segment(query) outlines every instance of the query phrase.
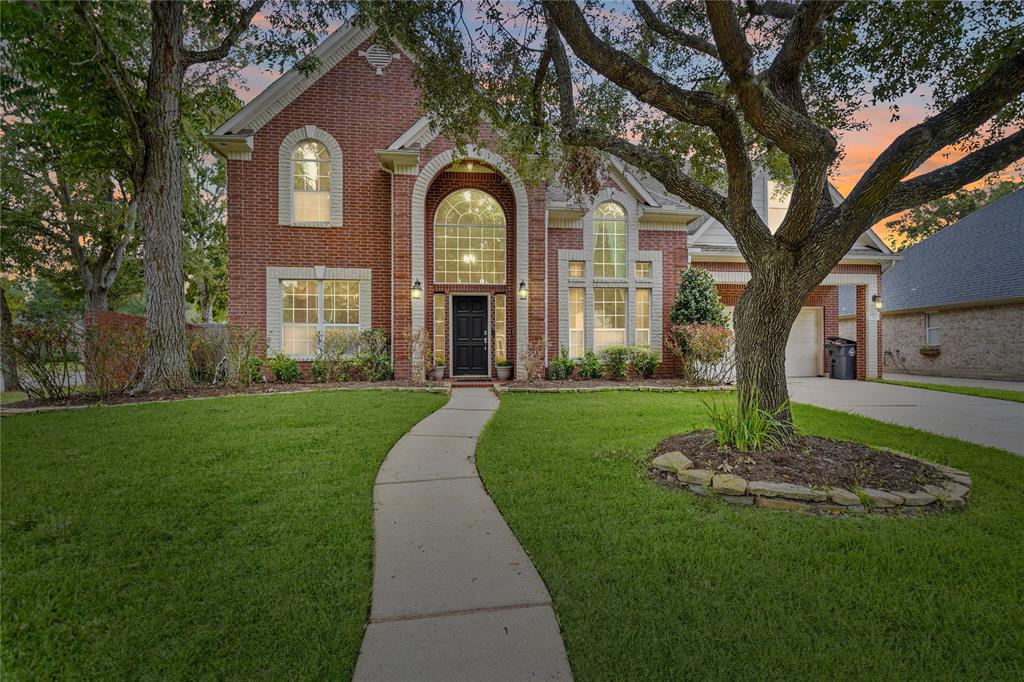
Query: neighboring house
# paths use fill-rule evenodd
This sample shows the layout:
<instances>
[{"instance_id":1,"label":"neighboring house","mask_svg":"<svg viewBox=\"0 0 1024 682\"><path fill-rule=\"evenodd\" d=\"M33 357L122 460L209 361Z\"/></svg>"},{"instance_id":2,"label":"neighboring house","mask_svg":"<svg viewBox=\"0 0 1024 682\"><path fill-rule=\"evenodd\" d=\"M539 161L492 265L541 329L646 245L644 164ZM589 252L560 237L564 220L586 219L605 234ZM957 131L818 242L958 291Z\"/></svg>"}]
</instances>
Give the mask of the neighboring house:
<instances>
[{"instance_id":1,"label":"neighboring house","mask_svg":"<svg viewBox=\"0 0 1024 682\"><path fill-rule=\"evenodd\" d=\"M1024 332L1024 190L1015 191L902 252L903 259L884 274L884 300L883 325L886 349L896 357L886 359L886 369L924 374L1024 380L1024 354L1021 343Z\"/></svg>"},{"instance_id":2,"label":"neighboring house","mask_svg":"<svg viewBox=\"0 0 1024 682\"><path fill-rule=\"evenodd\" d=\"M452 142L436 135L420 110L409 56L375 45L372 31L346 25L317 48L318 65L312 72L290 71L277 80L208 138L211 146L228 159L229 319L262 330L269 353L283 352L305 361L313 358L319 333L382 327L392 337L396 377L409 378L413 366L411 337L423 330L435 355L446 358L451 375L493 377L497 358L512 359L521 375L527 353L546 344L548 359L564 346L572 356L618 344L649 345L668 361L663 337L680 273L690 261L713 272L726 305L734 305L750 276L733 240L719 223L667 193L658 182L620 163L612 162L602 191L584 203L573 201L562 187L528 184L494 149L486 125L481 132L481 145L457 154ZM786 350L790 375L823 374L822 338L837 332L838 285L851 284L864 302L879 290L880 266L894 256L869 232L808 299ZM872 309L861 306L861 378L880 373L880 324ZM755 194L756 209L775 229L786 206L759 174Z\"/></svg>"}]
</instances>

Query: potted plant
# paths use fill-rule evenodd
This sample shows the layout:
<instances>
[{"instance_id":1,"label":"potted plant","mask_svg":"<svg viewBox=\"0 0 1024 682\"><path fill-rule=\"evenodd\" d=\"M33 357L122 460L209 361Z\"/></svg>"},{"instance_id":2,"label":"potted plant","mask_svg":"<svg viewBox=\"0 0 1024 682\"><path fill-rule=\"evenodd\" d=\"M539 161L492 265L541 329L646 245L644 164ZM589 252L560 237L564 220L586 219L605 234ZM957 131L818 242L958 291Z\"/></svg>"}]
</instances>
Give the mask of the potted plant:
<instances>
[{"instance_id":1,"label":"potted plant","mask_svg":"<svg viewBox=\"0 0 1024 682\"><path fill-rule=\"evenodd\" d=\"M513 365L512 361L504 357L499 357L496 361L497 378L501 381L509 381L512 377Z\"/></svg>"},{"instance_id":2,"label":"potted plant","mask_svg":"<svg viewBox=\"0 0 1024 682\"><path fill-rule=\"evenodd\" d=\"M937 357L940 353L940 347L936 345L924 345L919 348L920 354L925 357Z\"/></svg>"},{"instance_id":3,"label":"potted plant","mask_svg":"<svg viewBox=\"0 0 1024 682\"><path fill-rule=\"evenodd\" d=\"M434 381L440 381L444 378L445 366L445 361L443 356L436 356L433 367L430 371L430 379Z\"/></svg>"}]
</instances>

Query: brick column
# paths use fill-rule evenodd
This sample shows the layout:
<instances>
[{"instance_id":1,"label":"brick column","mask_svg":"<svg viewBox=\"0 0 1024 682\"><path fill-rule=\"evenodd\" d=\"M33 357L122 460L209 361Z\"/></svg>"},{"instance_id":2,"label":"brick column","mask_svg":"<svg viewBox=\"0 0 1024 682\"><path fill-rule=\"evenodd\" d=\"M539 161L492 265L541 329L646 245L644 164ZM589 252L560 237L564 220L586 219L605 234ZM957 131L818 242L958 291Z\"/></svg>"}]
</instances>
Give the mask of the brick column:
<instances>
[{"instance_id":1,"label":"brick column","mask_svg":"<svg viewBox=\"0 0 1024 682\"><path fill-rule=\"evenodd\" d=\"M411 297L412 280L411 274L411 198L416 176L395 174L392 179L393 184L392 197L393 232L392 257L393 261L392 280L394 296L392 301L394 325L392 331L392 339L394 355L394 369L396 379L407 380L411 375L411 318L412 314Z\"/></svg>"},{"instance_id":2,"label":"brick column","mask_svg":"<svg viewBox=\"0 0 1024 682\"><path fill-rule=\"evenodd\" d=\"M868 318L867 314L868 296L866 285L857 285L856 290L856 319L857 331L856 335L857 349L856 376L857 380L867 380L867 356L868 336L867 332Z\"/></svg>"}]
</instances>

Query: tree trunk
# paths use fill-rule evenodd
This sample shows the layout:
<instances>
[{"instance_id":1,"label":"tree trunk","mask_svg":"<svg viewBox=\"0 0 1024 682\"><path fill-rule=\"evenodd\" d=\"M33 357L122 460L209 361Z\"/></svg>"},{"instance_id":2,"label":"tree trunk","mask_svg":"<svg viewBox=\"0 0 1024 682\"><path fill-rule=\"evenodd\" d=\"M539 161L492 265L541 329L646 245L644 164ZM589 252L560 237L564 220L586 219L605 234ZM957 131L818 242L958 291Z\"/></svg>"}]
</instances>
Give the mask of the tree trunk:
<instances>
[{"instance_id":1,"label":"tree trunk","mask_svg":"<svg viewBox=\"0 0 1024 682\"><path fill-rule=\"evenodd\" d=\"M752 276L735 309L737 377L741 412L755 405L776 417L783 424L779 436L784 439L792 437L794 433L785 372L785 350L791 328L808 294L795 283L792 270L774 263L764 268L752 268Z\"/></svg>"},{"instance_id":2,"label":"tree trunk","mask_svg":"<svg viewBox=\"0 0 1024 682\"><path fill-rule=\"evenodd\" d=\"M108 296L108 289L101 287L95 287L86 291L86 303L85 301L86 312L105 311L109 309Z\"/></svg>"},{"instance_id":3,"label":"tree trunk","mask_svg":"<svg viewBox=\"0 0 1024 682\"><path fill-rule=\"evenodd\" d=\"M5 290L0 286L0 371L2 371L3 391L21 390L20 382L18 377L16 359L10 351L10 333L13 323L13 318L8 303Z\"/></svg>"},{"instance_id":4,"label":"tree trunk","mask_svg":"<svg viewBox=\"0 0 1024 682\"><path fill-rule=\"evenodd\" d=\"M177 138L180 115L179 93L183 83L183 7L180 1L152 2L150 6L153 17L151 57L145 100L148 106L142 129L146 152L141 186L138 192L142 227L146 297L148 346L144 376L139 388L144 391L177 390L189 385L185 332L185 298L182 225L182 160Z\"/></svg>"}]
</instances>

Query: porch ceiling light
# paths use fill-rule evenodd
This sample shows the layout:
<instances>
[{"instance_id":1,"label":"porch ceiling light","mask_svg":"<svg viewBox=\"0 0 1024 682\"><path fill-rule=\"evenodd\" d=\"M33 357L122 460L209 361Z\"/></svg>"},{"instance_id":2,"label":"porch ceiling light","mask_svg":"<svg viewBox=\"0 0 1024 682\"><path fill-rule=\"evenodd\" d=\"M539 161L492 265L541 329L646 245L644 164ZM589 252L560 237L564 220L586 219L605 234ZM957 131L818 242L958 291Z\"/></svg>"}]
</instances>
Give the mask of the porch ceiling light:
<instances>
[{"instance_id":1,"label":"porch ceiling light","mask_svg":"<svg viewBox=\"0 0 1024 682\"><path fill-rule=\"evenodd\" d=\"M528 290L525 281L521 281L519 286L518 293L519 299L526 300L528 296Z\"/></svg>"},{"instance_id":2,"label":"porch ceiling light","mask_svg":"<svg viewBox=\"0 0 1024 682\"><path fill-rule=\"evenodd\" d=\"M416 280L412 287L411 292L411 299L418 299L422 298L423 288L420 280Z\"/></svg>"},{"instance_id":3,"label":"porch ceiling light","mask_svg":"<svg viewBox=\"0 0 1024 682\"><path fill-rule=\"evenodd\" d=\"M877 294L872 296L872 301L874 305L875 310L880 311L883 309L883 300L881 296Z\"/></svg>"}]
</instances>

